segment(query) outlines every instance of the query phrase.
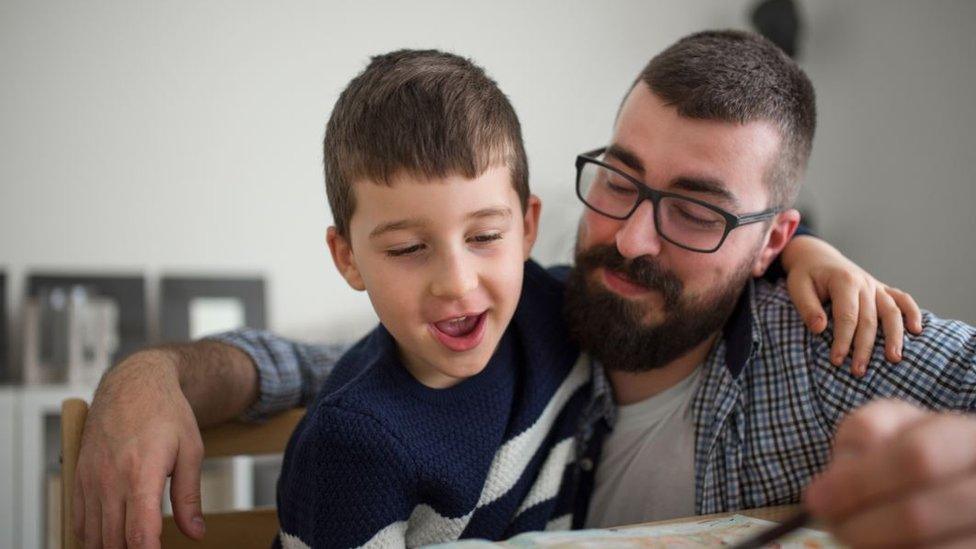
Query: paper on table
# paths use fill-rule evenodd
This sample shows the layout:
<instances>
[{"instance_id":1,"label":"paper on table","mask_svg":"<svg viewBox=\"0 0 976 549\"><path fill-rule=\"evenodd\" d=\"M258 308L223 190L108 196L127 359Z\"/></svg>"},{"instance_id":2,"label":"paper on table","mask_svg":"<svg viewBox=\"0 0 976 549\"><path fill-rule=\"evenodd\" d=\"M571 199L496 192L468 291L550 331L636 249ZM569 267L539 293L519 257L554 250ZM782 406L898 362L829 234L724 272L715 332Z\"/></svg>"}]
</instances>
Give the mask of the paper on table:
<instances>
[{"instance_id":1,"label":"paper on table","mask_svg":"<svg viewBox=\"0 0 976 549\"><path fill-rule=\"evenodd\" d=\"M503 542L492 542L472 540L449 543L436 546L441 549L465 549L497 547L556 547L566 549L612 548L692 548L729 546L776 525L771 522L739 515L730 517L656 526L637 527L614 530L589 530L550 532L537 532L522 534ZM826 533L809 529L801 529L771 546L784 549L802 548L807 549L842 547Z\"/></svg>"}]
</instances>

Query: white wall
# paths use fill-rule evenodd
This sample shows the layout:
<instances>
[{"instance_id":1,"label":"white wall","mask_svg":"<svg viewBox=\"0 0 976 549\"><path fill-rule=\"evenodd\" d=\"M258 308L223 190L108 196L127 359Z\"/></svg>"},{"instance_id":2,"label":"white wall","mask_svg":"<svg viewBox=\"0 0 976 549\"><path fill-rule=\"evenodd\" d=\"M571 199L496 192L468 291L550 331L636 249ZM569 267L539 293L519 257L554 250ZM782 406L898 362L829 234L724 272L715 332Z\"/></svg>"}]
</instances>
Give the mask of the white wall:
<instances>
[{"instance_id":1,"label":"white wall","mask_svg":"<svg viewBox=\"0 0 976 549\"><path fill-rule=\"evenodd\" d=\"M571 190L574 154L605 142L620 95L649 57L683 34L702 28L744 26L748 1L592 2L581 1L425 2L36 2L0 0L0 264L12 277L8 298L19 315L23 278L30 269L165 272L263 272L269 279L270 326L284 334L310 339L354 336L373 322L366 298L347 289L333 270L322 241L329 218L322 185L320 139L331 106L347 81L363 67L369 55L400 47L439 47L472 56L492 74L511 98L523 122L535 190L544 199L543 236L536 256L545 261L568 258L577 209ZM965 2L832 1L804 2L809 27L804 62L818 90L821 124L808 180L811 200L820 208L821 233L879 276L912 291L923 305L947 315L976 322L976 294L967 283L973 272L976 192L971 172L976 114L973 104L976 4Z\"/></svg>"}]
</instances>

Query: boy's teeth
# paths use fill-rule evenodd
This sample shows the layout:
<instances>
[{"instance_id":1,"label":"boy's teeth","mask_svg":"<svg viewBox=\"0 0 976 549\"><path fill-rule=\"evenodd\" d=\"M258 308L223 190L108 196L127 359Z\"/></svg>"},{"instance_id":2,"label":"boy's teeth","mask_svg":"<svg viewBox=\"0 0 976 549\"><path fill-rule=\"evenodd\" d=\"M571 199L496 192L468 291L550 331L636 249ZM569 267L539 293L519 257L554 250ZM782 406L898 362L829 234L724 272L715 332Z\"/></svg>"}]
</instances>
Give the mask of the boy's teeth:
<instances>
[{"instance_id":1,"label":"boy's teeth","mask_svg":"<svg viewBox=\"0 0 976 549\"><path fill-rule=\"evenodd\" d=\"M478 315L469 315L434 323L439 330L452 337L457 337L465 335L471 332L474 328L478 319Z\"/></svg>"}]
</instances>

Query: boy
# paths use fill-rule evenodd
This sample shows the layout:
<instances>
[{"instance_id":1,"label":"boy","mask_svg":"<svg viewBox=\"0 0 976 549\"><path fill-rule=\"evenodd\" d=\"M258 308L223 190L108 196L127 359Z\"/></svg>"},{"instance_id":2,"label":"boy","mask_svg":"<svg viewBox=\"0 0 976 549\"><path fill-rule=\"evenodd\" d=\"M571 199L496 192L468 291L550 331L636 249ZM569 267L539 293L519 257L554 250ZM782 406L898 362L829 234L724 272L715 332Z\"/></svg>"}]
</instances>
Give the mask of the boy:
<instances>
[{"instance_id":1,"label":"boy","mask_svg":"<svg viewBox=\"0 0 976 549\"><path fill-rule=\"evenodd\" d=\"M527 260L536 235L541 202L528 191L526 158L515 111L493 81L468 60L441 52L403 50L376 57L340 96L327 127L324 146L327 193L335 221L326 238L336 266L351 288L366 291L382 323L343 357L288 445L279 485L280 544L286 547L413 546L471 537L501 539L522 531L543 529L556 517L567 528L572 501L562 477L572 471L575 424L589 392L589 369L566 339L561 319L562 287L535 263Z\"/></svg>"}]
</instances>

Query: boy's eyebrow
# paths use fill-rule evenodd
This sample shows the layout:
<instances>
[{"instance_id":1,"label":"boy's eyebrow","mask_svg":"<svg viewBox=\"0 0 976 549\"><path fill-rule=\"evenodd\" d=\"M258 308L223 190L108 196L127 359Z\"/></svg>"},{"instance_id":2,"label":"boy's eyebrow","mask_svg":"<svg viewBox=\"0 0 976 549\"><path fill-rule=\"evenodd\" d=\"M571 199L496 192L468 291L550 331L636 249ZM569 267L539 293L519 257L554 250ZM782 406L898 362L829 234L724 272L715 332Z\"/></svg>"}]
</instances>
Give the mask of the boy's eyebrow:
<instances>
[{"instance_id":1,"label":"boy's eyebrow","mask_svg":"<svg viewBox=\"0 0 976 549\"><path fill-rule=\"evenodd\" d=\"M370 232L369 237L371 239L378 237L386 233L395 231L411 229L424 226L427 224L424 220L416 218L405 219L384 223L377 226ZM491 217L503 217L508 218L512 217L512 212L510 208L502 206L484 208L470 213L465 216L466 219L475 219Z\"/></svg>"},{"instance_id":2,"label":"boy's eyebrow","mask_svg":"<svg viewBox=\"0 0 976 549\"><path fill-rule=\"evenodd\" d=\"M493 217L505 217L507 218L512 216L512 212L510 208L502 206L492 207L482 209L469 213L466 217L467 219Z\"/></svg>"},{"instance_id":3,"label":"boy's eyebrow","mask_svg":"<svg viewBox=\"0 0 976 549\"><path fill-rule=\"evenodd\" d=\"M413 228L422 226L426 224L422 219L405 219L381 224L376 227L370 232L369 237L371 239L378 237L385 233Z\"/></svg>"}]
</instances>

